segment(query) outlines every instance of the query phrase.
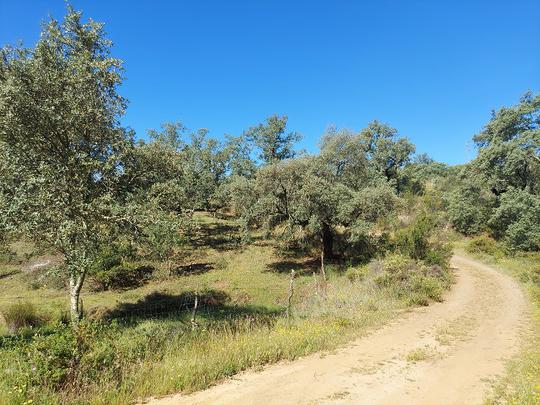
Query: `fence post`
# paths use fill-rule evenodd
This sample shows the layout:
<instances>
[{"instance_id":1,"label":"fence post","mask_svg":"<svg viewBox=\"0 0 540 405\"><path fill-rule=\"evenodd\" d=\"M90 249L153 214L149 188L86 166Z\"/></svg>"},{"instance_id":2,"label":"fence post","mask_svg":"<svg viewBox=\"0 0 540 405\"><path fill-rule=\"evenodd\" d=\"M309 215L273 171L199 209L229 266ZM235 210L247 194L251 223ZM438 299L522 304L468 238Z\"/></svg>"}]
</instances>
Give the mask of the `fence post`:
<instances>
[{"instance_id":1,"label":"fence post","mask_svg":"<svg viewBox=\"0 0 540 405\"><path fill-rule=\"evenodd\" d=\"M291 310L292 299L294 291L294 285L295 271L293 268L291 271L289 288L289 292L287 306L286 313L287 321L289 321L290 320Z\"/></svg>"},{"instance_id":2,"label":"fence post","mask_svg":"<svg viewBox=\"0 0 540 405\"><path fill-rule=\"evenodd\" d=\"M196 291L195 296L195 297L193 309L192 313L191 322L192 329L195 329L197 326L195 319L196 319L196 313L198 306L198 294Z\"/></svg>"}]
</instances>

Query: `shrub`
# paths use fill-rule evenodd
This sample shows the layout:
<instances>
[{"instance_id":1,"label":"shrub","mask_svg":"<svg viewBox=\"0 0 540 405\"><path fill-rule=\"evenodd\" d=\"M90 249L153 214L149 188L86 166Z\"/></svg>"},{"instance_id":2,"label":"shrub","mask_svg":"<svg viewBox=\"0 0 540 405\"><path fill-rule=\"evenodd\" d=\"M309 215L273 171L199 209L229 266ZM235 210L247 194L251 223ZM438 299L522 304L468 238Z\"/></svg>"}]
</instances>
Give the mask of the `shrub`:
<instances>
[{"instance_id":1,"label":"shrub","mask_svg":"<svg viewBox=\"0 0 540 405\"><path fill-rule=\"evenodd\" d=\"M454 228L458 231L466 235L472 235L485 230L492 209L495 203L495 199L490 190L475 179L467 178L463 184L448 197L448 215Z\"/></svg>"},{"instance_id":2,"label":"shrub","mask_svg":"<svg viewBox=\"0 0 540 405\"><path fill-rule=\"evenodd\" d=\"M25 344L20 344L15 347L16 354L21 361L19 363L20 371L12 376L16 379L14 383L19 386L37 388L46 388L52 391L57 391L70 388L75 381L82 383L81 378L98 378L103 371L110 367L110 363L103 356L99 356L97 365L95 349L101 341L113 350L112 341L108 340L103 332L105 326L92 322L83 322L76 328L66 325L57 325L45 334L36 334Z\"/></svg>"},{"instance_id":3,"label":"shrub","mask_svg":"<svg viewBox=\"0 0 540 405\"><path fill-rule=\"evenodd\" d=\"M127 263L115 266L110 269L98 271L93 277L93 288L98 291L135 288L140 286L149 279L154 270L152 266L133 263Z\"/></svg>"},{"instance_id":4,"label":"shrub","mask_svg":"<svg viewBox=\"0 0 540 405\"><path fill-rule=\"evenodd\" d=\"M382 262L383 271L375 280L377 284L388 286L392 284L400 283L406 281L410 277L411 273L415 271L416 265L415 261L404 255L399 253L387 255Z\"/></svg>"},{"instance_id":5,"label":"shrub","mask_svg":"<svg viewBox=\"0 0 540 405\"><path fill-rule=\"evenodd\" d=\"M497 250L497 242L489 236L485 235L480 235L470 240L466 247L466 250L471 253L485 253L490 255L494 255Z\"/></svg>"},{"instance_id":6,"label":"shrub","mask_svg":"<svg viewBox=\"0 0 540 405\"><path fill-rule=\"evenodd\" d=\"M442 267L437 265L428 267L417 262L401 254L390 254L383 261L383 271L375 278L375 282L379 287L388 288L394 292L399 298L404 299L409 305L428 305L431 300L440 301L445 287L448 283L449 277L447 271Z\"/></svg>"},{"instance_id":7,"label":"shrub","mask_svg":"<svg viewBox=\"0 0 540 405\"><path fill-rule=\"evenodd\" d=\"M21 383L28 383L33 386L41 387L45 387L55 390L60 389L67 379L71 369L74 367L77 356L77 341L73 330L69 325L56 330L52 333L47 335L36 335L32 342L26 347L19 347L23 354L23 358L27 359L26 365L30 367L33 372L28 374L28 381L21 381Z\"/></svg>"},{"instance_id":8,"label":"shrub","mask_svg":"<svg viewBox=\"0 0 540 405\"><path fill-rule=\"evenodd\" d=\"M351 267L347 270L345 274L348 279L352 282L358 282L363 281L366 277L368 273L368 269L366 265L361 267Z\"/></svg>"},{"instance_id":9,"label":"shrub","mask_svg":"<svg viewBox=\"0 0 540 405\"><path fill-rule=\"evenodd\" d=\"M439 266L443 268L448 268L450 259L452 256L452 247L448 244L434 244L431 248L426 254L423 260L425 264Z\"/></svg>"},{"instance_id":10,"label":"shrub","mask_svg":"<svg viewBox=\"0 0 540 405\"><path fill-rule=\"evenodd\" d=\"M418 218L409 226L398 231L395 236L393 243L394 250L416 260L422 260L428 265L436 265L447 268L452 254L452 249L450 245L439 241L440 238L435 238L438 221L437 218L431 215L423 214Z\"/></svg>"},{"instance_id":11,"label":"shrub","mask_svg":"<svg viewBox=\"0 0 540 405\"><path fill-rule=\"evenodd\" d=\"M438 302L442 301L443 289L442 285L439 279L431 276L415 275L411 281L411 292L412 290L411 299L413 304L428 305L430 300L438 301Z\"/></svg>"},{"instance_id":12,"label":"shrub","mask_svg":"<svg viewBox=\"0 0 540 405\"><path fill-rule=\"evenodd\" d=\"M512 188L501 195L499 205L494 211L488 223L495 237L503 239L511 249L535 251L540 249L540 228L538 225L540 222L540 197L523 190Z\"/></svg>"},{"instance_id":13,"label":"shrub","mask_svg":"<svg viewBox=\"0 0 540 405\"><path fill-rule=\"evenodd\" d=\"M75 329L70 325L55 324L44 333L34 334L23 338L19 336L4 344L0 359L2 365L9 365L9 369L3 376L5 384L10 387L20 387L22 395L27 398L34 398L44 393L60 393L65 399L59 403L72 403L67 399L71 394L82 395L90 387L98 386L111 388L120 383L131 370L131 366L146 357L157 353L156 348L163 347L165 340L173 336L160 330L143 332L121 328L115 323L107 323L84 320Z\"/></svg>"},{"instance_id":14,"label":"shrub","mask_svg":"<svg viewBox=\"0 0 540 405\"><path fill-rule=\"evenodd\" d=\"M124 261L135 258L134 248L130 244L118 243L113 243L102 248L95 260L90 273L95 273L106 270L112 269L113 267L120 266Z\"/></svg>"},{"instance_id":15,"label":"shrub","mask_svg":"<svg viewBox=\"0 0 540 405\"><path fill-rule=\"evenodd\" d=\"M13 333L18 331L19 329L27 327L36 327L41 325L44 321L44 319L38 315L35 306L28 302L18 302L8 307L2 314L9 330Z\"/></svg>"},{"instance_id":16,"label":"shrub","mask_svg":"<svg viewBox=\"0 0 540 405\"><path fill-rule=\"evenodd\" d=\"M7 264L13 263L17 256L14 252L7 247L5 246L1 246L0 244L0 263Z\"/></svg>"},{"instance_id":17,"label":"shrub","mask_svg":"<svg viewBox=\"0 0 540 405\"><path fill-rule=\"evenodd\" d=\"M435 225L434 219L431 217L423 215L407 228L402 229L397 232L395 240L395 244L398 251L414 259L424 259L430 248L429 238Z\"/></svg>"}]
</instances>

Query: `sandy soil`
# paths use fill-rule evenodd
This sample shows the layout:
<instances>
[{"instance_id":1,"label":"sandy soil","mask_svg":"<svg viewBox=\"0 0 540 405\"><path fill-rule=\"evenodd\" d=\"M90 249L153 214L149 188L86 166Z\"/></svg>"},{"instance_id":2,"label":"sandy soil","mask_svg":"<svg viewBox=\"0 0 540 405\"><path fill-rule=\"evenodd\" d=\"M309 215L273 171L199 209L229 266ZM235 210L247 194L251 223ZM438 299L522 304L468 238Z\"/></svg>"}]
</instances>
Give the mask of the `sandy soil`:
<instances>
[{"instance_id":1,"label":"sandy soil","mask_svg":"<svg viewBox=\"0 0 540 405\"><path fill-rule=\"evenodd\" d=\"M154 405L193 404L320 404L332 403L365 404L480 404L491 386L490 382L504 371L505 360L517 351L528 327L528 307L521 289L514 280L488 266L467 257L456 255L451 262L457 270L457 283L443 302L411 311L403 317L331 354L316 354L288 363L282 363L266 367L262 372L249 371L210 389L190 395L177 395L148 401Z\"/></svg>"}]
</instances>

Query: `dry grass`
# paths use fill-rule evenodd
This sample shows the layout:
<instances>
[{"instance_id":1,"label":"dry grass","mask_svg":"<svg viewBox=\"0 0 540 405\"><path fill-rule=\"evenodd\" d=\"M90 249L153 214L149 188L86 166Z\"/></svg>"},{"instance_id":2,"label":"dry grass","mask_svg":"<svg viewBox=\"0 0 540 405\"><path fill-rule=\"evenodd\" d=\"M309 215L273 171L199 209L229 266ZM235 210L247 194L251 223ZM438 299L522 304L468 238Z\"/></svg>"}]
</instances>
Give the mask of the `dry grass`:
<instances>
[{"instance_id":1,"label":"dry grass","mask_svg":"<svg viewBox=\"0 0 540 405\"><path fill-rule=\"evenodd\" d=\"M71 342L70 332L52 325L46 335L39 338L31 337L21 345L15 342L12 349L0 349L0 367L7 373L0 380L0 395L8 403L21 404L30 399L37 403L72 403L123 404L147 397L181 391L188 392L203 389L241 371L282 360L290 360L318 351L332 350L394 317L409 304L391 289L377 287L371 275L352 282L343 273L330 271L327 299L322 297L313 278L313 263L305 259L291 261L278 256L271 242L257 242L247 247L230 246L212 244L198 248L197 259L206 264L203 271L185 276L157 277L141 287L125 291L83 292L85 308L89 311L104 313L110 310L143 305L155 296L171 299L195 292L210 291L227 298L224 302L200 312L197 319L198 327L193 330L189 323L190 311L175 312L166 317L136 317L126 324L99 327L95 335L90 335L88 346L79 364L77 384L68 382L59 390L45 378L54 378L56 355L61 365L64 341ZM29 287L23 274L12 274L0 288L0 309L15 299L38 304L41 312L59 312L67 305L65 291L43 286L37 293ZM32 376L32 354L46 353L52 347L58 349L51 358L42 355L41 361L53 369L52 376L37 376L33 383L29 385L27 375ZM297 269L291 319L283 317L289 286L289 272L291 266ZM229 223L202 216L200 226L211 226L213 241L220 237L220 226L227 227Z\"/></svg>"},{"instance_id":2,"label":"dry grass","mask_svg":"<svg viewBox=\"0 0 540 405\"><path fill-rule=\"evenodd\" d=\"M415 363L432 359L436 358L440 355L438 351L433 346L426 345L426 346L415 349L409 352L406 356L406 360L409 362Z\"/></svg>"},{"instance_id":3,"label":"dry grass","mask_svg":"<svg viewBox=\"0 0 540 405\"><path fill-rule=\"evenodd\" d=\"M531 304L532 319L532 329L526 333L522 350L508 362L506 374L493 384L493 391L489 398L485 401L486 405L504 404L535 405L540 403L540 253L518 253L514 255L509 255L505 253L503 248L498 244L489 246L489 252L478 251L478 243L473 243L472 248L467 249L479 259L511 275L522 282ZM465 240L460 243L462 248L467 248L469 242Z\"/></svg>"}]
</instances>

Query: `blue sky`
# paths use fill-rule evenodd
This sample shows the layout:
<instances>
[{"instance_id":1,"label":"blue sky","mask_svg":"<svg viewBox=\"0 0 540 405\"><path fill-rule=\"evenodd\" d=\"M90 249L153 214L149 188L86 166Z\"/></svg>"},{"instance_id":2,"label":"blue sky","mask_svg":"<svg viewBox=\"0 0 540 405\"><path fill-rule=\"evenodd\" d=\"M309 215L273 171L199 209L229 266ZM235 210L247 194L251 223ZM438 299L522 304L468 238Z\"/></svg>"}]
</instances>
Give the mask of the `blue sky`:
<instances>
[{"instance_id":1,"label":"blue sky","mask_svg":"<svg viewBox=\"0 0 540 405\"><path fill-rule=\"evenodd\" d=\"M289 128L301 132L304 138L300 146L310 151L316 151L320 136L329 125L359 130L374 118L389 123L414 142L419 152L426 152L438 160L453 164L466 162L475 155L470 138L489 120L492 109L515 103L526 90L540 91L540 1L349 1L345 0L323 1L126 1L91 1L73 0L72 4L94 20L105 22L108 35L115 43L113 55L124 60L126 79L121 91L130 101L124 124L133 127L139 136L163 122L180 120L190 128L208 128L212 137L222 137L224 133L237 134L274 113L289 115ZM52 15L60 19L66 10L64 0L0 0L0 45L23 40L25 46L32 46L39 37L40 22Z\"/></svg>"}]
</instances>

